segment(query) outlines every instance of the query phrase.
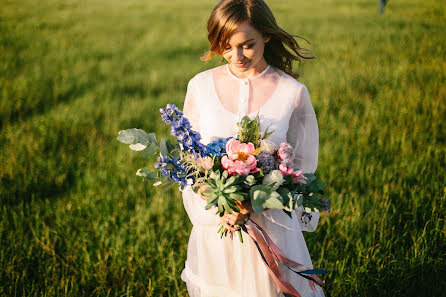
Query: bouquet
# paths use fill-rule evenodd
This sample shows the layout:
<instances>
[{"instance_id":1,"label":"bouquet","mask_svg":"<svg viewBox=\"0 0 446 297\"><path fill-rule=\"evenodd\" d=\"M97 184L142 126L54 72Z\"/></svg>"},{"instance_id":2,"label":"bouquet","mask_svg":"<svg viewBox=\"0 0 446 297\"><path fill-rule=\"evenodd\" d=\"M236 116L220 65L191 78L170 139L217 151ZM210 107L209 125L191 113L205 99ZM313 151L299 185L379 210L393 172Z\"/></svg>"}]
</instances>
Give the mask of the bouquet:
<instances>
[{"instance_id":1,"label":"bouquet","mask_svg":"<svg viewBox=\"0 0 446 297\"><path fill-rule=\"evenodd\" d=\"M130 150L141 151L142 157L151 158L158 154L157 161L154 165L156 172L146 168L139 169L136 174L147 181L155 181L154 186L169 186L177 183L181 189L189 185L196 193L200 189L204 189L200 194L207 199L206 210L215 207L221 217L225 213L240 212L240 203L250 203L253 210L258 213L268 209L282 209L289 217L294 209L302 207L306 210L322 210L329 211L329 201L322 198L323 188L327 185L314 175L293 167L293 149L290 144L283 142L278 146L266 138L273 133L267 129L262 134L258 115L252 120L245 115L238 124L238 136L218 139L207 145L202 144L200 134L192 129L189 121L175 105L169 104L164 108L160 109L162 121L171 126L171 135L176 137L176 141L162 139L158 142L155 133L147 133L140 129L130 129L119 131L117 139L121 142L130 145ZM310 213L304 210L301 220L309 220ZM222 235L227 234L227 230L221 226L218 230ZM242 242L241 229L238 236Z\"/></svg>"},{"instance_id":2,"label":"bouquet","mask_svg":"<svg viewBox=\"0 0 446 297\"><path fill-rule=\"evenodd\" d=\"M154 165L155 171L144 167L135 173L146 181L153 181L155 186L167 187L177 183L182 191L187 185L207 200L206 209L214 208L221 217L226 213L240 212L240 206L245 203L249 203L257 214L267 209L282 209L290 218L292 211L299 207L305 208L300 219L304 222L312 218L308 211L317 210L329 211L329 201L322 198L324 188L326 184L314 175L293 167L293 147L285 141L278 146L267 138L273 133L266 129L262 134L258 115L252 120L245 115L238 124L238 132L235 137L221 138L205 145L200 142L200 134L192 129L189 121L175 105L169 104L160 110L162 120L171 127L170 135L175 136L176 141L161 139L157 141L156 135L136 128L119 131L117 139L121 142L129 145L132 150L141 152L141 157L148 158L158 156ZM314 291L314 281L323 287L324 282L315 275L326 273L326 270L309 269L303 265L286 258L264 230L249 218L238 230L240 240L243 244L242 230L252 238L278 288L287 296L300 296L298 292L286 281L276 263L280 262L294 272L309 280ZM222 225L217 229L221 237L229 232Z\"/></svg>"}]
</instances>

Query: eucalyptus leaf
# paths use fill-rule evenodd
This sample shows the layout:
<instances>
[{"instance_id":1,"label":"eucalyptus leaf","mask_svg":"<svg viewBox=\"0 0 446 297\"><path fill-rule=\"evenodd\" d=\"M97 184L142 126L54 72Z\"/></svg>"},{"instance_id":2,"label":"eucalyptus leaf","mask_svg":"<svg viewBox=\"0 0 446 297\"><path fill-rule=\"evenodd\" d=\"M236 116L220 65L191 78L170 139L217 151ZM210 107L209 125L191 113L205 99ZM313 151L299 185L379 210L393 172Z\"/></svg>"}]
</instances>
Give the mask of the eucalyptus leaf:
<instances>
[{"instance_id":1,"label":"eucalyptus leaf","mask_svg":"<svg viewBox=\"0 0 446 297\"><path fill-rule=\"evenodd\" d=\"M141 157L145 158L149 158L153 157L157 153L159 149L157 145L153 143L149 143L149 144L141 153Z\"/></svg>"},{"instance_id":2,"label":"eucalyptus leaf","mask_svg":"<svg viewBox=\"0 0 446 297\"><path fill-rule=\"evenodd\" d=\"M251 188L250 193L252 207L255 212L259 213L264 210L264 206L263 205L268 198L269 198L272 191L270 187L263 185L258 185Z\"/></svg>"},{"instance_id":3,"label":"eucalyptus leaf","mask_svg":"<svg viewBox=\"0 0 446 297\"><path fill-rule=\"evenodd\" d=\"M274 209L283 209L284 207L283 202L280 198L282 197L276 192L271 193L277 193L277 195L272 195L263 203L263 207L265 208Z\"/></svg>"},{"instance_id":4,"label":"eucalyptus leaf","mask_svg":"<svg viewBox=\"0 0 446 297\"><path fill-rule=\"evenodd\" d=\"M156 137L157 136L153 133L146 133L144 130L135 128L131 128L131 129L122 130L118 132L117 140L123 143L128 144L135 144L139 143L146 146L150 143L152 143L157 144Z\"/></svg>"},{"instance_id":5,"label":"eucalyptus leaf","mask_svg":"<svg viewBox=\"0 0 446 297\"><path fill-rule=\"evenodd\" d=\"M138 169L138 171L136 173L137 176L139 176L143 177L143 180L146 181L153 181L157 179L158 178L158 174L155 172L151 172L149 169L145 168L141 168L143 169Z\"/></svg>"},{"instance_id":6,"label":"eucalyptus leaf","mask_svg":"<svg viewBox=\"0 0 446 297\"><path fill-rule=\"evenodd\" d=\"M160 187L163 189L167 189L171 187L176 183L170 180L168 180Z\"/></svg>"},{"instance_id":7,"label":"eucalyptus leaf","mask_svg":"<svg viewBox=\"0 0 446 297\"><path fill-rule=\"evenodd\" d=\"M161 138L160 145L160 152L161 156L165 157L168 156L168 149L166 144L166 140L163 138Z\"/></svg>"},{"instance_id":8,"label":"eucalyptus leaf","mask_svg":"<svg viewBox=\"0 0 446 297\"><path fill-rule=\"evenodd\" d=\"M140 151L144 150L147 146L140 143L135 143L137 144L130 144L129 147L131 150L136 151Z\"/></svg>"},{"instance_id":9,"label":"eucalyptus leaf","mask_svg":"<svg viewBox=\"0 0 446 297\"><path fill-rule=\"evenodd\" d=\"M147 168L140 168L142 169L138 169L136 173L137 176L145 177L146 176L152 172Z\"/></svg>"}]
</instances>

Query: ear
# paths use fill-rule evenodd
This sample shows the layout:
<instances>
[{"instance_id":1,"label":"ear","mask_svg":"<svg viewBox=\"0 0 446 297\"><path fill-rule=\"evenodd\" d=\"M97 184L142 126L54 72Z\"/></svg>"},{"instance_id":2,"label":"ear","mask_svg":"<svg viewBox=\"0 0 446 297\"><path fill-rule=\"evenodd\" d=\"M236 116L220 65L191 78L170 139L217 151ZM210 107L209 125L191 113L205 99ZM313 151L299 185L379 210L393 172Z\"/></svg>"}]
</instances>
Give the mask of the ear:
<instances>
[{"instance_id":1,"label":"ear","mask_svg":"<svg viewBox=\"0 0 446 297\"><path fill-rule=\"evenodd\" d=\"M265 38L264 36L264 42L267 43L270 41L270 36L266 36Z\"/></svg>"}]
</instances>

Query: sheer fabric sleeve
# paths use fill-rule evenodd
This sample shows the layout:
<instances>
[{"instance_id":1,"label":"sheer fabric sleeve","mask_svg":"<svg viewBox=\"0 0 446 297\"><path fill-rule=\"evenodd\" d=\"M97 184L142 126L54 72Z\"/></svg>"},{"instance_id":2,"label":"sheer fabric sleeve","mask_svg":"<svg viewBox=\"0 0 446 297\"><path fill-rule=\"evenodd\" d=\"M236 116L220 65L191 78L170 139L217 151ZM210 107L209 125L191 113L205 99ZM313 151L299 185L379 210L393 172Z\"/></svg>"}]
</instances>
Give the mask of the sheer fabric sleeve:
<instances>
[{"instance_id":1,"label":"sheer fabric sleeve","mask_svg":"<svg viewBox=\"0 0 446 297\"><path fill-rule=\"evenodd\" d=\"M201 196L194 192L190 186L186 186L182 192L183 204L190 220L193 225L212 225L216 226L220 223L219 216L215 215L216 211L214 207L208 210L204 210L207 203ZM183 110L183 114L189 121L193 130L200 132L200 128L199 121L200 117L199 106L193 80L191 80L188 85Z\"/></svg>"},{"instance_id":2,"label":"sheer fabric sleeve","mask_svg":"<svg viewBox=\"0 0 446 297\"><path fill-rule=\"evenodd\" d=\"M294 149L294 168L298 168L307 173L314 173L317 167L318 159L318 144L319 140L317 119L312 105L308 91L304 85L299 84L296 93L294 109L290 118L287 134L287 141ZM292 220L281 210L272 209L262 212L263 217L267 219L267 224L275 228L296 231L306 231L311 232L315 231L320 217L320 212L310 212L311 220L308 215L302 216L305 211L302 207L292 213Z\"/></svg>"},{"instance_id":3,"label":"sheer fabric sleeve","mask_svg":"<svg viewBox=\"0 0 446 297\"><path fill-rule=\"evenodd\" d=\"M306 173L315 173L318 163L318 156L319 136L317 119L311 102L309 93L306 87L303 84L298 93L296 99L295 108L290 119L288 132L287 133L287 142L291 144L294 148L294 167L301 169ZM311 232L315 231L320 217L320 212L310 212L311 216L309 222L307 215L306 220L302 220L302 214L305 210L302 208L296 209L296 215L302 230Z\"/></svg>"},{"instance_id":4,"label":"sheer fabric sleeve","mask_svg":"<svg viewBox=\"0 0 446 297\"><path fill-rule=\"evenodd\" d=\"M193 81L192 80L188 83L183 110L184 116L188 119L192 127L192 129L198 132L200 131L199 123L200 121L199 112L197 108L196 98Z\"/></svg>"},{"instance_id":5,"label":"sheer fabric sleeve","mask_svg":"<svg viewBox=\"0 0 446 297\"><path fill-rule=\"evenodd\" d=\"M317 119L311 103L310 96L306 87L302 85L296 99L295 108L290 118L289 127L287 134L287 142L294 147L294 167L301 169L306 173L314 173L316 170L318 162L318 153L319 137Z\"/></svg>"}]
</instances>

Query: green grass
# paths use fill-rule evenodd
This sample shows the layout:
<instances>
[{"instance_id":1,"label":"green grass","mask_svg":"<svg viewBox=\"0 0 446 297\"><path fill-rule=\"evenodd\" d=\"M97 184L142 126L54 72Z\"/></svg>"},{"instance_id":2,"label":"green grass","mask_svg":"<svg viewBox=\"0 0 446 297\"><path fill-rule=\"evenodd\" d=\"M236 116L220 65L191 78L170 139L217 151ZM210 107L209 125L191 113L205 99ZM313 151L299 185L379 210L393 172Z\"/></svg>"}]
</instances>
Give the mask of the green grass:
<instances>
[{"instance_id":1,"label":"green grass","mask_svg":"<svg viewBox=\"0 0 446 297\"><path fill-rule=\"evenodd\" d=\"M169 130L160 120L158 108L169 102L182 106L188 80L195 74L218 64L218 59L206 64L198 60L207 48L205 25L215 1L108 0L59 1L1 0L0 16L0 296L186 296L186 289L180 278L186 255L187 240L191 227L177 191L161 192L140 181L135 172L144 162L115 139L118 130L135 127L167 135ZM332 213L323 215L317 232L305 234L315 267L334 269L327 277L332 296L444 296L446 270L445 205L446 129L445 125L446 69L444 45L446 41L446 5L441 1L390 1L383 15L377 15L377 1L327 1L293 1L269 0L270 5L282 27L309 39L317 59L305 62L300 80L307 85L318 117L320 132L319 176L331 185L327 196L332 202Z\"/></svg>"}]
</instances>

